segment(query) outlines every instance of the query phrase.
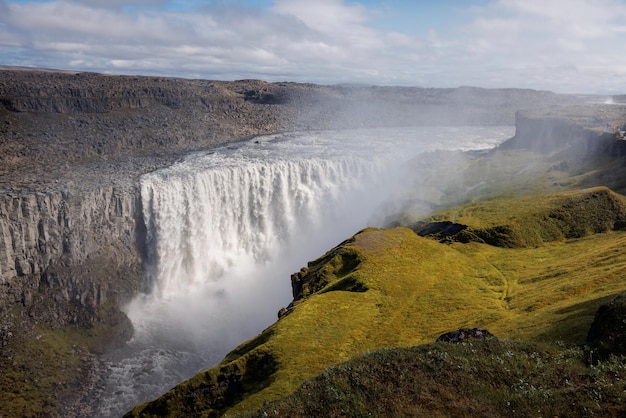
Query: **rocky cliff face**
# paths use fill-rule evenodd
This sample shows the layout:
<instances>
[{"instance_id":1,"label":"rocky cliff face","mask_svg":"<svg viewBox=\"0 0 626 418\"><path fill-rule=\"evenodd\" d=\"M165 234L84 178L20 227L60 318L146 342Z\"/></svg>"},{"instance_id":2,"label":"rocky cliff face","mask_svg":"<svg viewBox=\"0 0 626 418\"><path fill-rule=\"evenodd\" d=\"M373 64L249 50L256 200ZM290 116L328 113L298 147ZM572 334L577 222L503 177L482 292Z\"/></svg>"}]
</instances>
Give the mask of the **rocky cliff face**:
<instances>
[{"instance_id":1,"label":"rocky cliff face","mask_svg":"<svg viewBox=\"0 0 626 418\"><path fill-rule=\"evenodd\" d=\"M549 153L560 151L567 157L579 159L595 155L599 152L614 156L623 156L626 149L626 141L623 141L623 122L626 118L626 106L596 105L585 105L554 107L518 111L516 115L516 136L502 144L501 149L524 149L541 153Z\"/></svg>"},{"instance_id":2,"label":"rocky cliff face","mask_svg":"<svg viewBox=\"0 0 626 418\"><path fill-rule=\"evenodd\" d=\"M140 253L137 247L138 235L142 229L139 195L133 187L122 188L109 186L90 190L77 195L64 191L18 195L6 195L0 198L0 313L16 303L31 304L36 290L42 285L41 280L49 280L48 269L65 269L85 264L98 258L105 258L117 266L140 266ZM90 286L80 286L76 283L65 283L57 289L67 301L75 299L84 304L89 296L97 305L106 299L106 290ZM57 272L57 285L64 281Z\"/></svg>"},{"instance_id":3,"label":"rocky cliff face","mask_svg":"<svg viewBox=\"0 0 626 418\"><path fill-rule=\"evenodd\" d=\"M0 71L0 186L37 189L41 183L52 182L64 176L70 166L100 163L127 158L167 158L162 155L186 151L251 136L285 129L283 122L278 119L279 105L264 101L261 93L252 95L247 92L261 92L271 86L266 83L251 81L230 83L195 80L181 80L147 77L112 77L95 74L48 73L23 71Z\"/></svg>"},{"instance_id":4,"label":"rocky cliff face","mask_svg":"<svg viewBox=\"0 0 626 418\"><path fill-rule=\"evenodd\" d=\"M21 187L36 188L41 182L62 176L72 166L135 157L145 161L146 156L154 158L263 134L294 130L389 126L437 125L513 125L515 111L519 109L576 101L575 97L537 91L513 89L491 90L475 88L440 89L364 86L323 86L289 83L268 83L256 80L228 82L150 77L114 76L86 73L0 70L0 188Z\"/></svg>"},{"instance_id":5,"label":"rocky cliff face","mask_svg":"<svg viewBox=\"0 0 626 418\"><path fill-rule=\"evenodd\" d=\"M141 237L143 227L140 202L135 187L103 186L89 190L7 194L0 197L0 331L1 369L9 372L0 377L0 392L10 395L6 404L0 406L0 416L89 416L97 396L100 364L94 354L118 345L132 336L132 324L118 308L139 291L143 285Z\"/></svg>"}]
</instances>

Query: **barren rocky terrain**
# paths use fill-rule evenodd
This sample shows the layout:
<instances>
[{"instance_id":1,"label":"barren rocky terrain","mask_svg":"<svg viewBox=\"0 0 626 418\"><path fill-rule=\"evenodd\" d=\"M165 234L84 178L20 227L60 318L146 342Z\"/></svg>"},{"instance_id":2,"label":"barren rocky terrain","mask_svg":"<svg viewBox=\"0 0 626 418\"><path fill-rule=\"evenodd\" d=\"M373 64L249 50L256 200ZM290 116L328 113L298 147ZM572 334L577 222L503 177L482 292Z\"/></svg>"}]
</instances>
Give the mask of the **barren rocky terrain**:
<instances>
[{"instance_id":1,"label":"barren rocky terrain","mask_svg":"<svg viewBox=\"0 0 626 418\"><path fill-rule=\"evenodd\" d=\"M0 69L0 192L48 188L75 187L87 183L118 183L137 174L170 163L184 152L259 135L285 131L333 129L356 127L432 125L512 125L517 109L575 102L581 98L538 91L513 89L489 90L475 88L437 89L341 85L325 86L290 83L268 83L256 80L228 82L133 76L108 76L103 74Z\"/></svg>"}]
</instances>

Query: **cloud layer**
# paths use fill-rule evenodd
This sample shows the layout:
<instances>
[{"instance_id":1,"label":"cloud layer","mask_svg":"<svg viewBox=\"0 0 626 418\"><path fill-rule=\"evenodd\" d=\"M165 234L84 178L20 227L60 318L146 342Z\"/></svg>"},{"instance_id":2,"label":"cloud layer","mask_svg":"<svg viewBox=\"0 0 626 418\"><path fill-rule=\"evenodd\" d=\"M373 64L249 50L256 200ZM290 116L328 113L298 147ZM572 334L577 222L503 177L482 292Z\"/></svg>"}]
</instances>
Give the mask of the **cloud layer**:
<instances>
[{"instance_id":1,"label":"cloud layer","mask_svg":"<svg viewBox=\"0 0 626 418\"><path fill-rule=\"evenodd\" d=\"M388 9L395 2L379 2L380 6L341 0L277 0L265 8L234 2L178 2L176 8L164 0L123 1L119 0L65 0L22 2L0 0L0 64L83 70L114 73L153 74L187 77L226 79L253 78L322 83L346 82L444 87L471 85L487 87L520 87L584 93L626 92L626 55L620 51L626 35L626 3L616 0L498 0L472 5L468 2L441 2L439 17L426 25L418 18L419 8L414 6L404 16L402 9ZM402 30L380 29L379 19L386 18L388 28L390 13L402 20ZM421 25L409 31L412 16Z\"/></svg>"}]
</instances>

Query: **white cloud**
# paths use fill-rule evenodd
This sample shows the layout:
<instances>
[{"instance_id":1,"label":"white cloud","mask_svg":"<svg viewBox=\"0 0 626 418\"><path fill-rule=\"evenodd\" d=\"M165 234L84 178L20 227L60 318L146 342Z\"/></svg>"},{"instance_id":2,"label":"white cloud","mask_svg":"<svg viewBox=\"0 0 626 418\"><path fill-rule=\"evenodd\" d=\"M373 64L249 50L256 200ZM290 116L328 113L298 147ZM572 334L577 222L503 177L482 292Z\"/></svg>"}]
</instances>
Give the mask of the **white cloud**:
<instances>
[{"instance_id":1,"label":"white cloud","mask_svg":"<svg viewBox=\"0 0 626 418\"><path fill-rule=\"evenodd\" d=\"M366 8L359 4L346 5L343 0L318 0L314 2L307 0L276 0L273 9L276 13L294 16L302 21L309 27L325 32L342 32L353 29L360 31L363 26L368 20Z\"/></svg>"},{"instance_id":2,"label":"white cloud","mask_svg":"<svg viewBox=\"0 0 626 418\"><path fill-rule=\"evenodd\" d=\"M600 63L606 63L605 71L612 71L611 66L625 62L618 52L622 41L618 35L625 27L626 17L626 8L623 2L611 0L500 0L485 10L481 18L476 20L466 28L466 36L470 41L470 57L476 60L490 60L503 66L510 66L510 77L518 77L510 81L530 85L542 85L547 88L569 91L582 90L589 91L610 89L606 80L598 79L598 72L589 69ZM612 87L624 90L624 84ZM568 69L577 68L574 73Z\"/></svg>"},{"instance_id":3,"label":"white cloud","mask_svg":"<svg viewBox=\"0 0 626 418\"><path fill-rule=\"evenodd\" d=\"M123 0L83 0L79 3L88 7L100 8L113 9L120 9L124 7L133 7L162 6L166 4L168 0L135 0L131 1Z\"/></svg>"},{"instance_id":4,"label":"white cloud","mask_svg":"<svg viewBox=\"0 0 626 418\"><path fill-rule=\"evenodd\" d=\"M615 89L625 91L626 85L618 85L625 76L626 60L621 53L623 34L626 30L626 4L617 0L497 0L481 7L467 6L465 23L443 32L433 20L433 26L421 31L426 37L376 28L375 20L381 13L356 2L344 0L276 0L269 11L222 3L218 6L207 4L189 11L174 11L163 8L165 0L91 0L85 1L59 0L19 4L0 0L0 63L124 73L128 72L229 79L252 78L330 83L352 81L379 84L418 84L432 86L478 85L488 87L523 87L584 92Z\"/></svg>"}]
</instances>

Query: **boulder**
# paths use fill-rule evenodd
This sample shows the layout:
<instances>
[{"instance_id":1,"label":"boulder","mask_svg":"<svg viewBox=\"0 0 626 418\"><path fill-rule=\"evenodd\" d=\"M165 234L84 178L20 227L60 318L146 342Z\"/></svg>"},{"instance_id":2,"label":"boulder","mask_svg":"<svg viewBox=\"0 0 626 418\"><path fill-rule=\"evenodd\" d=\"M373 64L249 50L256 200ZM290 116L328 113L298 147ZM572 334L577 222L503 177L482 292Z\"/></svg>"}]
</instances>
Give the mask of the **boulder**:
<instances>
[{"instance_id":1,"label":"boulder","mask_svg":"<svg viewBox=\"0 0 626 418\"><path fill-rule=\"evenodd\" d=\"M592 351L590 357L593 362L608 358L611 354L616 355L622 355L626 354L626 292L619 295L609 303L601 306L598 310L588 333L586 341Z\"/></svg>"}]
</instances>

